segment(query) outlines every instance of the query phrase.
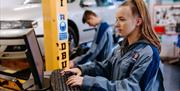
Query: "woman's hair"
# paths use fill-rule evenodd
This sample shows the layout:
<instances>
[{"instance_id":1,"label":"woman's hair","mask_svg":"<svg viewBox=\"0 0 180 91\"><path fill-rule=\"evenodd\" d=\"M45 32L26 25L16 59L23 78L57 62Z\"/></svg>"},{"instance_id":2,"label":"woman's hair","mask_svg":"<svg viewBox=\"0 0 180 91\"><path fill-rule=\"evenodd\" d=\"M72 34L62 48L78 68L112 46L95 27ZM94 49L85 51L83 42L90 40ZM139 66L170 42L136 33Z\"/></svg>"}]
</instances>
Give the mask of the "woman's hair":
<instances>
[{"instance_id":1,"label":"woman's hair","mask_svg":"<svg viewBox=\"0 0 180 91\"><path fill-rule=\"evenodd\" d=\"M161 51L161 47L159 39L154 30L152 26L150 16L147 9L145 4L143 0L129 0L125 1L123 4L122 3L120 7L123 6L130 6L130 7L132 11L133 16L138 16L142 18L142 22L143 21L140 29L141 29L142 38L143 38L147 40L152 44L158 48L159 52Z\"/></svg>"}]
</instances>

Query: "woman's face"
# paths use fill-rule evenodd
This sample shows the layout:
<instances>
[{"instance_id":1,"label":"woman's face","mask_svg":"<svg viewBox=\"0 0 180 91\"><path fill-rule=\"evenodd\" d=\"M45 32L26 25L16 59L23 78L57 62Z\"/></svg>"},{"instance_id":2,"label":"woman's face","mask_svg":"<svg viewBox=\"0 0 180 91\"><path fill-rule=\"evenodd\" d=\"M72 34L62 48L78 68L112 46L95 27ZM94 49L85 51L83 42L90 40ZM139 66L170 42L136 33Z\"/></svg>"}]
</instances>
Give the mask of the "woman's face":
<instances>
[{"instance_id":1,"label":"woman's face","mask_svg":"<svg viewBox=\"0 0 180 91\"><path fill-rule=\"evenodd\" d=\"M135 29L136 27L136 22L137 24L136 19L137 21L136 17L134 17L131 10L129 6L121 6L120 8L119 6L116 16L116 25L115 26L117 30L120 35L126 37L130 35Z\"/></svg>"}]
</instances>

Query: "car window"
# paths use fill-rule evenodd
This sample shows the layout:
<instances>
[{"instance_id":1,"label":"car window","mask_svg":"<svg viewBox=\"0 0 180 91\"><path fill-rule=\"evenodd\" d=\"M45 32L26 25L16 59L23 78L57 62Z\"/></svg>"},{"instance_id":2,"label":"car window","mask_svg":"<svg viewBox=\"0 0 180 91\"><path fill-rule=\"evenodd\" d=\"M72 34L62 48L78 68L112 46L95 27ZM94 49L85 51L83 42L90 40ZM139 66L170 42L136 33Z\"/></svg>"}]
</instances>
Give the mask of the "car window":
<instances>
[{"instance_id":1,"label":"car window","mask_svg":"<svg viewBox=\"0 0 180 91\"><path fill-rule=\"evenodd\" d=\"M180 0L160 0L159 3L164 4L175 4L180 3ZM150 2L150 0L145 0L148 1Z\"/></svg>"},{"instance_id":2,"label":"car window","mask_svg":"<svg viewBox=\"0 0 180 91\"><path fill-rule=\"evenodd\" d=\"M102 6L108 6L113 5L113 1L111 0L96 0L97 6L101 7Z\"/></svg>"},{"instance_id":3,"label":"car window","mask_svg":"<svg viewBox=\"0 0 180 91\"><path fill-rule=\"evenodd\" d=\"M67 3L72 3L76 0L67 0Z\"/></svg>"},{"instance_id":4,"label":"car window","mask_svg":"<svg viewBox=\"0 0 180 91\"><path fill-rule=\"evenodd\" d=\"M180 0L172 0L175 2L180 2Z\"/></svg>"},{"instance_id":5,"label":"car window","mask_svg":"<svg viewBox=\"0 0 180 91\"><path fill-rule=\"evenodd\" d=\"M117 1L125 1L123 0L114 0Z\"/></svg>"},{"instance_id":6,"label":"car window","mask_svg":"<svg viewBox=\"0 0 180 91\"><path fill-rule=\"evenodd\" d=\"M80 2L80 6L83 7L100 7L109 6L113 5L113 1L115 0L81 0Z\"/></svg>"}]
</instances>

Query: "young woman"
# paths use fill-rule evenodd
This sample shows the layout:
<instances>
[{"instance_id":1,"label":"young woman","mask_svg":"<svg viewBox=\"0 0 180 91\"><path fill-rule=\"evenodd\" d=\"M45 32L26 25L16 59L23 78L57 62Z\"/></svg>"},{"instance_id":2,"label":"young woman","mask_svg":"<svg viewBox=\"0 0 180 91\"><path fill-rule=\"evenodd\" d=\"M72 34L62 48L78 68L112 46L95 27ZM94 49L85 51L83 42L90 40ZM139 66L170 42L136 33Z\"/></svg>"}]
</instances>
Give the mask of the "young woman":
<instances>
[{"instance_id":1,"label":"young woman","mask_svg":"<svg viewBox=\"0 0 180 91\"><path fill-rule=\"evenodd\" d=\"M73 76L69 77L66 83L71 86L81 86L83 90L84 91L164 91L162 74L159 68L160 60L159 54L161 48L160 43L158 38L153 30L150 19L147 9L143 0L127 0L119 7L117 13L116 17L117 21L116 23L116 27L119 32L120 36L124 36L124 39L120 46L115 49L112 56L102 63L103 62L93 62L92 64L88 65L80 65L76 68L65 70L61 73L63 74L68 71L78 74Z\"/></svg>"}]
</instances>

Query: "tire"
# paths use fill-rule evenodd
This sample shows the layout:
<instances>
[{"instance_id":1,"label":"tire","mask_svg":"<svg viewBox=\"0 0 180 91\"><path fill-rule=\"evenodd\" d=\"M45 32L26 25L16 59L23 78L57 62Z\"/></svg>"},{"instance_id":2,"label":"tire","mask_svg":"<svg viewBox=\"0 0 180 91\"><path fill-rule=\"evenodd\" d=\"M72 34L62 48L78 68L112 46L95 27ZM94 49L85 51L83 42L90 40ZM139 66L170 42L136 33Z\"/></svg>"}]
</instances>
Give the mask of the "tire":
<instances>
[{"instance_id":1,"label":"tire","mask_svg":"<svg viewBox=\"0 0 180 91\"><path fill-rule=\"evenodd\" d=\"M70 56L73 51L78 45L78 35L76 35L75 30L70 26L68 26L69 40L69 44L70 54Z\"/></svg>"}]
</instances>

